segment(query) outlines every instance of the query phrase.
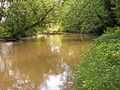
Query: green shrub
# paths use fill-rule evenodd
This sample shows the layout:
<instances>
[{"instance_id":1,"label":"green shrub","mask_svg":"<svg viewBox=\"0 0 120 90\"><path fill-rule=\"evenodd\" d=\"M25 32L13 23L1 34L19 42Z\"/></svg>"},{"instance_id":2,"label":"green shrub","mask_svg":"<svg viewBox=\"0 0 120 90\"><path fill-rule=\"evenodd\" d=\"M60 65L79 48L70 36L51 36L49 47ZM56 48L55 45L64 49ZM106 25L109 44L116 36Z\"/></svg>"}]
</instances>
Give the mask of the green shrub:
<instances>
[{"instance_id":1,"label":"green shrub","mask_svg":"<svg viewBox=\"0 0 120 90\"><path fill-rule=\"evenodd\" d=\"M120 30L118 27L118 29L114 31L110 31L100 37L101 38L96 39L95 43L94 44L91 49L87 52L82 54L81 56L82 60L81 64L79 65L75 73L75 89L78 90L120 90L120 40Z\"/></svg>"},{"instance_id":2,"label":"green shrub","mask_svg":"<svg viewBox=\"0 0 120 90\"><path fill-rule=\"evenodd\" d=\"M116 28L108 28L107 32L105 32L105 34L100 37L97 39L96 38L95 45L98 45L102 43L115 43L119 42L120 44L120 28L118 27L114 27Z\"/></svg>"},{"instance_id":3,"label":"green shrub","mask_svg":"<svg viewBox=\"0 0 120 90\"><path fill-rule=\"evenodd\" d=\"M6 28L0 27L0 39L4 39L2 38L6 39L12 35L5 29Z\"/></svg>"}]
</instances>

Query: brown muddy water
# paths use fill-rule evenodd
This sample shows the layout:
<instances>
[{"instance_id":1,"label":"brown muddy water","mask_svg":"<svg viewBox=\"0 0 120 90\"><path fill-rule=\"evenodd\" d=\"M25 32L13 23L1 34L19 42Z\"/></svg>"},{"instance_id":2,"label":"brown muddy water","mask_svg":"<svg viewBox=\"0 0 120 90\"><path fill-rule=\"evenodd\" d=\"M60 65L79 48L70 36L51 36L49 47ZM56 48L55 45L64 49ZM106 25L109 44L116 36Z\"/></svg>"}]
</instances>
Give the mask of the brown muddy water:
<instances>
[{"instance_id":1,"label":"brown muddy water","mask_svg":"<svg viewBox=\"0 0 120 90\"><path fill-rule=\"evenodd\" d=\"M15 42L1 42L0 45L0 90L72 90L72 88L73 80L72 80L74 68L75 68L78 63L79 65L80 60L79 53L80 55L80 50L86 50L90 48L90 43L94 37L95 36L87 35L76 35L68 34L66 35L47 35L44 37L39 39L31 40L27 40Z\"/></svg>"}]
</instances>

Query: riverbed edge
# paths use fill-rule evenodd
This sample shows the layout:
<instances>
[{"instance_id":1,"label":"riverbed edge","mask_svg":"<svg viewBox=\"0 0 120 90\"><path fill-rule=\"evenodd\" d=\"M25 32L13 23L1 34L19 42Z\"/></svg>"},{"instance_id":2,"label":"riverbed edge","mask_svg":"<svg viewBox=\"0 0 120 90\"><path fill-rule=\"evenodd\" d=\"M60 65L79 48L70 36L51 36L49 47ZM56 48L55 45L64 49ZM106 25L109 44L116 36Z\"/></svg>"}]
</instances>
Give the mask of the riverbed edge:
<instances>
[{"instance_id":1,"label":"riverbed edge","mask_svg":"<svg viewBox=\"0 0 120 90\"><path fill-rule=\"evenodd\" d=\"M56 33L45 33L34 36L24 37L20 37L19 39L13 38L15 39L6 39L0 38L0 42L6 42L13 41L26 40L38 39L42 38L46 35L63 35L61 34L65 35L67 34L71 35L69 34L78 35L87 35L85 34L80 33L76 33L62 32L58 32ZM88 35L92 35L96 37L98 37L96 35L92 34L86 34Z\"/></svg>"}]
</instances>

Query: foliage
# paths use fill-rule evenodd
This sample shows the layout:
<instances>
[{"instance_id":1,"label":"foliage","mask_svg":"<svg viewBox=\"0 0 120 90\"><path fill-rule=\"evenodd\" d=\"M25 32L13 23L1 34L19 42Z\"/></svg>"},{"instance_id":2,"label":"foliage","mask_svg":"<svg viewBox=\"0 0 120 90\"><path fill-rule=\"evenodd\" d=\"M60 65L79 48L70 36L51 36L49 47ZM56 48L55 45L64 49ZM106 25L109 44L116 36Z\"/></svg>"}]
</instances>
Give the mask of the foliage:
<instances>
[{"instance_id":1,"label":"foliage","mask_svg":"<svg viewBox=\"0 0 120 90\"><path fill-rule=\"evenodd\" d=\"M8 35L11 35L7 33L9 32L6 32L6 29L2 27L0 27L0 38L6 38L3 36L10 37Z\"/></svg>"},{"instance_id":2,"label":"foliage","mask_svg":"<svg viewBox=\"0 0 120 90\"><path fill-rule=\"evenodd\" d=\"M3 27L4 27L6 31L9 35L8 35L4 37L9 38L13 39L11 38L15 39L14 38L18 39L18 38L31 35L35 35L43 30L42 27L45 28L50 22L53 15L54 18L53 12L54 10L53 6L54 6L52 1L50 0L34 0L30 1L25 0L21 1L13 2L8 9L7 11L6 9L6 19L2 26Z\"/></svg>"},{"instance_id":3,"label":"foliage","mask_svg":"<svg viewBox=\"0 0 120 90\"><path fill-rule=\"evenodd\" d=\"M114 29L114 30L115 31L111 30L97 39L91 49L87 53L83 53L81 57L82 58L82 62L81 63L78 67L75 74L75 89L78 90L119 90L120 88L120 40L120 28L117 28L117 30Z\"/></svg>"},{"instance_id":4,"label":"foliage","mask_svg":"<svg viewBox=\"0 0 120 90\"><path fill-rule=\"evenodd\" d=\"M111 5L112 1L113 0L74 0L74 3L72 3L70 8L68 12L64 18L63 16L62 22L63 30L66 31L72 32L87 33L93 33L102 34L107 27L115 27L113 26L117 24L116 18L115 20L116 16L116 12L114 12L116 8L112 3Z\"/></svg>"},{"instance_id":5,"label":"foliage","mask_svg":"<svg viewBox=\"0 0 120 90\"><path fill-rule=\"evenodd\" d=\"M19 2L15 4L10 7L6 14L7 16L6 20L4 24L4 26L7 31L8 32L10 33L10 37L8 38L17 38L22 36L26 36L27 30L23 30L23 27L24 29L27 25L28 26L34 22L35 22L35 17L33 16L35 16L34 12L33 12L29 2L21 1L23 2Z\"/></svg>"},{"instance_id":6,"label":"foliage","mask_svg":"<svg viewBox=\"0 0 120 90\"><path fill-rule=\"evenodd\" d=\"M116 9L115 10L117 11L115 11L117 15L117 18L116 18L120 24L120 0L115 0L116 4Z\"/></svg>"},{"instance_id":7,"label":"foliage","mask_svg":"<svg viewBox=\"0 0 120 90\"><path fill-rule=\"evenodd\" d=\"M108 27L111 27L120 26L120 1L118 0L3 0L2 2L0 1L1 2L3 6L0 6L0 22L2 17L6 18L4 24L2 24L2 27L6 29L6 33L7 32L10 34L8 38L17 38L25 36L34 35L35 35L43 30L43 29L40 28L50 28L57 24L58 25L60 26L59 31L71 32L84 33L94 33L98 35L100 35L106 31ZM10 5L8 9L3 9L5 8L4 3L5 1L9 2ZM38 28L40 29L35 29Z\"/></svg>"},{"instance_id":8,"label":"foliage","mask_svg":"<svg viewBox=\"0 0 120 90\"><path fill-rule=\"evenodd\" d=\"M102 43L106 43L104 44L111 43L120 43L120 28L119 27L116 27L112 28L108 28L106 32L104 33L106 34L104 34L100 37L96 39L94 45L97 46L101 44Z\"/></svg>"}]
</instances>

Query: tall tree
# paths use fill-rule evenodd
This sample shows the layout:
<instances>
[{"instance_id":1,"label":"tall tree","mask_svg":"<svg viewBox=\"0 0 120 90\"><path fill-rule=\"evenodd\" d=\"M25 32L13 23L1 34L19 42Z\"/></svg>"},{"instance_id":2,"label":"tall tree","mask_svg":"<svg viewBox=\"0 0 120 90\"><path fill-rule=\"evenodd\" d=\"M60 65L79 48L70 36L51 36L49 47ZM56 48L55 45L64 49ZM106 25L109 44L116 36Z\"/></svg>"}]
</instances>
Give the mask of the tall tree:
<instances>
[{"instance_id":1,"label":"tall tree","mask_svg":"<svg viewBox=\"0 0 120 90\"><path fill-rule=\"evenodd\" d=\"M113 27L117 25L118 25L118 21L116 19L116 15L117 17L115 10L114 10L116 7L114 3L114 0L74 0L74 3L72 3L70 8L68 12L65 16L64 18L63 16L62 22L63 30L71 32L78 32L93 33L102 34L107 27ZM116 2L118 3L119 0Z\"/></svg>"},{"instance_id":2,"label":"tall tree","mask_svg":"<svg viewBox=\"0 0 120 90\"><path fill-rule=\"evenodd\" d=\"M4 24L4 28L5 28L7 33L9 33L8 39L9 38L19 38L23 36L27 36L32 34L33 35L39 32L37 28L37 30L34 28L39 27L39 28L43 27L46 27L48 23L49 24L52 23L54 20L55 22L54 18L56 14L56 12L55 7L60 3L50 0L31 0L33 1L25 0L20 0L22 1L12 2L12 3L8 9L6 13L6 19Z\"/></svg>"}]
</instances>

